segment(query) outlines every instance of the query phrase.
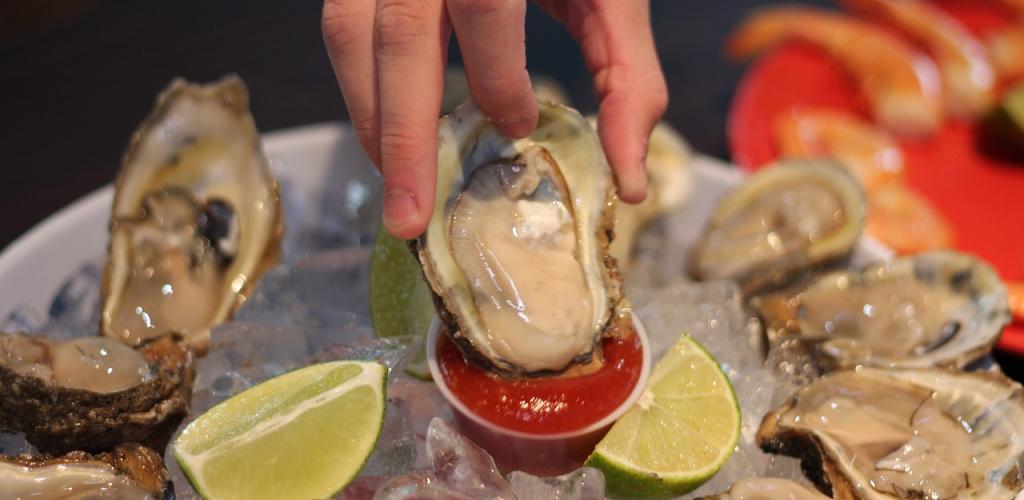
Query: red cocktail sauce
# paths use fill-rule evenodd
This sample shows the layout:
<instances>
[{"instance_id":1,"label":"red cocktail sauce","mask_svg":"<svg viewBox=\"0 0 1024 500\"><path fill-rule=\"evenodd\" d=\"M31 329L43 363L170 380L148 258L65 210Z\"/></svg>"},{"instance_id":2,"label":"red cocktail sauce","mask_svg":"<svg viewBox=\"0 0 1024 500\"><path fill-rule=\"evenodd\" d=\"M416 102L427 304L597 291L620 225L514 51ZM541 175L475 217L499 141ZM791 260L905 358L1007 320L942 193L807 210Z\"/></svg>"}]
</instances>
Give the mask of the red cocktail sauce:
<instances>
[{"instance_id":1,"label":"red cocktail sauce","mask_svg":"<svg viewBox=\"0 0 1024 500\"><path fill-rule=\"evenodd\" d=\"M641 374L643 359L640 338L634 334L625 339L603 339L602 346L605 362L597 372L580 376L556 378L502 378L467 362L453 342L445 334L440 337L437 354L439 368L449 389L469 410L490 422L504 428L532 434L554 434L581 430L597 422L614 411L629 397Z\"/></svg>"}]
</instances>

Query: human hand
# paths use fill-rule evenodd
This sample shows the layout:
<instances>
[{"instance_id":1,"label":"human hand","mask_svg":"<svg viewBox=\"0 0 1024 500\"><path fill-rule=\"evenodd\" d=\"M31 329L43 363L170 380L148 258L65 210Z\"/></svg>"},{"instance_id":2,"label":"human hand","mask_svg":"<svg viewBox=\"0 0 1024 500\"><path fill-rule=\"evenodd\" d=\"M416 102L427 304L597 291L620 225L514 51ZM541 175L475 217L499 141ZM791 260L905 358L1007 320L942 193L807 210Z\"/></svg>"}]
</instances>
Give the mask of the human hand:
<instances>
[{"instance_id":1,"label":"human hand","mask_svg":"<svg viewBox=\"0 0 1024 500\"><path fill-rule=\"evenodd\" d=\"M322 27L327 49L359 141L384 178L384 225L398 239L416 238L425 230L433 210L436 182L437 130L448 44L453 30L459 40L471 94L481 109L503 134L515 138L527 136L537 125L538 109L526 69L525 44L526 0L324 0ZM564 24L578 42L594 79L599 102L599 134L610 164L615 173L620 199L635 203L644 200L646 187L645 160L649 134L667 106L667 92L651 34L648 0L537 0L537 4Z\"/></svg>"}]
</instances>

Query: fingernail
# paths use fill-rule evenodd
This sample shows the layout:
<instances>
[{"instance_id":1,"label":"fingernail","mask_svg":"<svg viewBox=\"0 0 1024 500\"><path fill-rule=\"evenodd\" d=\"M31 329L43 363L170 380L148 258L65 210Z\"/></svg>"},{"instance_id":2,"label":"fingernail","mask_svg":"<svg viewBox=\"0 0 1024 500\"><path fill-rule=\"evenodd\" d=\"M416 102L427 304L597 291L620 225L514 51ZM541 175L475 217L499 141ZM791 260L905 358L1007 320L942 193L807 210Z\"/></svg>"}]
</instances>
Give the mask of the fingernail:
<instances>
[{"instance_id":1,"label":"fingernail","mask_svg":"<svg viewBox=\"0 0 1024 500\"><path fill-rule=\"evenodd\" d=\"M384 218L384 222L387 227L391 229L400 229L416 219L418 216L418 204L413 193L401 190L393 190L386 193L385 197Z\"/></svg>"},{"instance_id":2,"label":"fingernail","mask_svg":"<svg viewBox=\"0 0 1024 500\"><path fill-rule=\"evenodd\" d=\"M625 176L620 181L620 198L630 203L641 203L646 197L646 178L641 168L641 174Z\"/></svg>"}]
</instances>

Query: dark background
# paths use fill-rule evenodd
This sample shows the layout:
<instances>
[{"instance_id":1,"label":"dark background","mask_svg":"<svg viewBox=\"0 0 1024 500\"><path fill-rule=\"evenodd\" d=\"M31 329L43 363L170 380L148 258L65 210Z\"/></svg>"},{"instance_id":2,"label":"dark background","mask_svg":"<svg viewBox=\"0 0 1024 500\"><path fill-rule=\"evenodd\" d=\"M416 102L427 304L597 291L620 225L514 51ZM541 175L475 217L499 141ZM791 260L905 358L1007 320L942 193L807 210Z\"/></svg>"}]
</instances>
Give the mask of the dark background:
<instances>
[{"instance_id":1,"label":"dark background","mask_svg":"<svg viewBox=\"0 0 1024 500\"><path fill-rule=\"evenodd\" d=\"M321 0L254 1L250 0L147 2L107 0L36 0L0 2L0 170L0 249L46 216L113 179L129 136L153 104L156 94L175 76L205 82L232 72L242 75L250 88L253 112L262 131L346 118L345 110L324 49L319 24ZM721 51L726 33L758 0L655 0L652 7L652 22L672 98L667 118L701 151L726 157L725 115L742 67L726 60ZM549 74L564 84L578 107L587 112L596 107L591 84L577 47L561 26L531 5L527 25L528 64L531 71ZM455 49L451 60L459 62Z\"/></svg>"},{"instance_id":2,"label":"dark background","mask_svg":"<svg viewBox=\"0 0 1024 500\"><path fill-rule=\"evenodd\" d=\"M4 247L48 215L114 178L127 138L150 109L158 92L175 76L206 82L232 72L240 74L250 87L252 110L262 131L347 118L322 42L319 23L321 0L253 1L244 0L148 2L109 0L34 0L0 2L0 247ZM701 152L728 158L725 130L728 106L743 68L722 56L723 39L745 13L765 0L654 0L651 20L672 100L665 117ZM546 73L564 84L579 109L592 112L596 108L590 80L575 43L560 26L531 5L527 22L527 55L530 71ZM1023 374L1018 360L1002 359L1004 366L1020 380ZM455 49L450 60L459 62ZM803 3L829 4L826 0Z\"/></svg>"}]
</instances>

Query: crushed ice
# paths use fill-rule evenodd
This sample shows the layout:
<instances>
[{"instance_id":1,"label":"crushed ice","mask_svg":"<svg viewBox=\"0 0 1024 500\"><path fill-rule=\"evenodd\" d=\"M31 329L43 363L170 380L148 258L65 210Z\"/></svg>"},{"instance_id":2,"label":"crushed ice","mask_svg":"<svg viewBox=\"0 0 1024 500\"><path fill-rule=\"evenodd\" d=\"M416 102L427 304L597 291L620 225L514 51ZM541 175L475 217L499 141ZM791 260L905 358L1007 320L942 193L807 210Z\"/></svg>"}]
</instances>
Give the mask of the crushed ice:
<instances>
[{"instance_id":1,"label":"crushed ice","mask_svg":"<svg viewBox=\"0 0 1024 500\"><path fill-rule=\"evenodd\" d=\"M558 478L540 478L514 471L502 476L488 455L443 423L453 415L434 384L411 378L401 368L413 351L401 342L378 340L373 333L367 293L369 260L379 212L378 182L373 175L331 172L322 186L342 186L340 192L328 190L317 198L283 183L288 228L284 263L264 276L234 320L215 329L210 354L199 361L192 411L183 426L217 403L260 382L300 366L335 359L378 359L391 368L386 419L376 448L359 477L340 494L340 498L476 498L481 495L508 498L598 499L605 480L599 471L585 468ZM718 359L734 385L743 413L743 434L735 454L720 473L690 496L724 491L736 479L763 475L802 479L796 460L763 454L752 442L759 420L779 396L774 373L763 368L758 336L753 334L751 320L734 285L724 282L697 284L678 277L682 259L676 252L665 252L693 236L672 234L662 238L650 230L641 236L643 260L627 281L628 293L650 336L658 357L685 331L697 339ZM59 291L46 315L28 308L18 308L6 320L6 331L46 332L61 336L94 335L97 323L102 255L87 262ZM179 499L198 498L169 452L165 457ZM20 436L0 434L0 452L31 451ZM673 222L695 233L700 226ZM683 218L699 216L690 211Z\"/></svg>"}]
</instances>

